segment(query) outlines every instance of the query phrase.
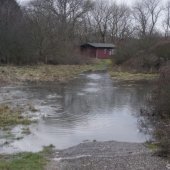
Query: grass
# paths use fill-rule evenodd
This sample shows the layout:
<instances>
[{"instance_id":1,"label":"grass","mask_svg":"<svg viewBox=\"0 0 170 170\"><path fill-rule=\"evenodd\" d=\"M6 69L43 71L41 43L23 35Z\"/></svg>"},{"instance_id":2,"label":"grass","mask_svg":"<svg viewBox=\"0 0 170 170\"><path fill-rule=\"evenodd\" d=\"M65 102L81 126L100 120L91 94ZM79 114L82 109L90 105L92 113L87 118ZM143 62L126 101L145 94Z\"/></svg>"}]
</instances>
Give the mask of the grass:
<instances>
[{"instance_id":1,"label":"grass","mask_svg":"<svg viewBox=\"0 0 170 170\"><path fill-rule=\"evenodd\" d=\"M0 105L0 127L4 127L9 126L20 124L27 125L31 123L32 122L28 119L22 116L21 111L18 109L10 108L9 106L5 105Z\"/></svg>"},{"instance_id":2,"label":"grass","mask_svg":"<svg viewBox=\"0 0 170 170\"><path fill-rule=\"evenodd\" d=\"M95 59L92 64L88 65L45 65L25 66L21 67L17 66L0 66L0 79L1 83L5 82L6 83L20 83L29 81L36 82L50 82L54 81L63 82L68 82L68 81L73 79L83 72L92 71L100 71L108 69L113 67L112 65L112 61L109 59L105 60ZM109 71L110 74L112 78L120 80L127 80L131 81L142 80L150 80L154 79L158 77L158 74L152 74L146 73L148 74L142 73L135 73L116 71Z\"/></svg>"},{"instance_id":3,"label":"grass","mask_svg":"<svg viewBox=\"0 0 170 170\"><path fill-rule=\"evenodd\" d=\"M0 170L43 170L43 169L47 162L43 155L39 153L22 153L20 154L19 154L11 156L1 156L0 161Z\"/></svg>"},{"instance_id":4,"label":"grass","mask_svg":"<svg viewBox=\"0 0 170 170\"><path fill-rule=\"evenodd\" d=\"M149 142L146 142L145 145L149 150L153 151L157 151L159 147L158 144Z\"/></svg>"},{"instance_id":5,"label":"grass","mask_svg":"<svg viewBox=\"0 0 170 170\"><path fill-rule=\"evenodd\" d=\"M93 64L89 65L46 65L26 66L21 67L13 66L0 66L0 78L1 82L10 83L14 83L30 81L54 81L65 82L70 80L74 78L83 72L92 71L103 70L105 66L106 65L102 62L98 61Z\"/></svg>"},{"instance_id":6,"label":"grass","mask_svg":"<svg viewBox=\"0 0 170 170\"><path fill-rule=\"evenodd\" d=\"M112 67L112 61L109 59L97 59L96 58L95 63L94 65L97 70L106 70Z\"/></svg>"},{"instance_id":7,"label":"grass","mask_svg":"<svg viewBox=\"0 0 170 170\"><path fill-rule=\"evenodd\" d=\"M122 72L111 71L109 72L112 78L115 79L125 81L133 81L148 80L153 80L157 78L158 78L158 74L153 74L149 73L145 74L147 73L138 73Z\"/></svg>"},{"instance_id":8,"label":"grass","mask_svg":"<svg viewBox=\"0 0 170 170\"><path fill-rule=\"evenodd\" d=\"M21 153L13 155L0 155L0 170L44 170L46 165L48 161L48 157L53 153L53 146L47 146L49 147L44 147L44 150L42 152L36 153Z\"/></svg>"}]
</instances>

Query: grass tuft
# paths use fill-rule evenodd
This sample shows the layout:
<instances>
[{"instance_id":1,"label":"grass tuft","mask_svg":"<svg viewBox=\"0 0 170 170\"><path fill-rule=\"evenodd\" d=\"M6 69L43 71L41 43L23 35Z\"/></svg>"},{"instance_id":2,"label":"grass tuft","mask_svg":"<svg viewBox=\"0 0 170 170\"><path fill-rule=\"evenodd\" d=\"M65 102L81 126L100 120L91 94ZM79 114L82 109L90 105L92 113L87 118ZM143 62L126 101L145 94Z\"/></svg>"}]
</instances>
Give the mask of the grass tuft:
<instances>
[{"instance_id":1,"label":"grass tuft","mask_svg":"<svg viewBox=\"0 0 170 170\"><path fill-rule=\"evenodd\" d=\"M137 73L121 72L110 71L110 73L109 71L111 77L114 79L125 81L133 81L148 80L153 80L158 78L158 74L151 74Z\"/></svg>"},{"instance_id":2,"label":"grass tuft","mask_svg":"<svg viewBox=\"0 0 170 170\"><path fill-rule=\"evenodd\" d=\"M4 105L0 105L0 127L3 127L15 125L19 124L28 125L32 122L31 121L23 116L22 115L20 110L19 109L15 109L8 107L10 106Z\"/></svg>"},{"instance_id":3,"label":"grass tuft","mask_svg":"<svg viewBox=\"0 0 170 170\"><path fill-rule=\"evenodd\" d=\"M149 142L146 142L145 146L152 151L157 151L159 148L158 144Z\"/></svg>"}]
</instances>

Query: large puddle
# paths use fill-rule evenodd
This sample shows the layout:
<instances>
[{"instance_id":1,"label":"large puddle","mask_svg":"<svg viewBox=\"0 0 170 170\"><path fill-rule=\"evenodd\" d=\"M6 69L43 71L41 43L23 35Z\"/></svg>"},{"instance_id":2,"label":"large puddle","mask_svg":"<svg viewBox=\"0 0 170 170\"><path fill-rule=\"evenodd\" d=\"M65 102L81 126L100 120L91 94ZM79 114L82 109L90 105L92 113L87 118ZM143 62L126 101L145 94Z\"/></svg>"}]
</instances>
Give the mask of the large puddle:
<instances>
[{"instance_id":1,"label":"large puddle","mask_svg":"<svg viewBox=\"0 0 170 170\"><path fill-rule=\"evenodd\" d=\"M58 149L62 149L67 148L88 140L107 141L113 140L127 142L142 142L146 141L147 136L140 131L138 125L138 115L140 108L144 103L144 100L150 89L149 85L140 84L136 85L120 84L112 81L107 73L93 73L89 74L83 74L77 79L66 85L60 85L52 84L36 85L17 87L10 87L0 88L0 103L11 103L24 106L28 105L28 103L34 106L37 110L36 112L28 113L39 121L29 126L31 134L22 136L21 132L22 126L17 126L13 128L9 135L5 132L0 132L0 153L7 153L27 151L40 151L44 145L45 146L52 144ZM15 137L19 140L13 140L15 135Z\"/></svg>"}]
</instances>

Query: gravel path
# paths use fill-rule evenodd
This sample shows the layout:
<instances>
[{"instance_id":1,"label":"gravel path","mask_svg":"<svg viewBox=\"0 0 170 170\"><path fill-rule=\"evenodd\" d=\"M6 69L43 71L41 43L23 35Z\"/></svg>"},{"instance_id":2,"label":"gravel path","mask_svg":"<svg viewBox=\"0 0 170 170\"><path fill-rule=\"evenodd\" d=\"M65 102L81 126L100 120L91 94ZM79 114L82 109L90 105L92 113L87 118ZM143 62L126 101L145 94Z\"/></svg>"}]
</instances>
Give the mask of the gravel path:
<instances>
[{"instance_id":1,"label":"gravel path","mask_svg":"<svg viewBox=\"0 0 170 170\"><path fill-rule=\"evenodd\" d=\"M142 144L135 144L115 142L113 141L111 142L95 142L83 143L77 146L64 150L56 152L54 155L55 158L49 164L47 168L47 170L167 170L167 162L159 157L157 157L153 156L151 152Z\"/></svg>"}]
</instances>

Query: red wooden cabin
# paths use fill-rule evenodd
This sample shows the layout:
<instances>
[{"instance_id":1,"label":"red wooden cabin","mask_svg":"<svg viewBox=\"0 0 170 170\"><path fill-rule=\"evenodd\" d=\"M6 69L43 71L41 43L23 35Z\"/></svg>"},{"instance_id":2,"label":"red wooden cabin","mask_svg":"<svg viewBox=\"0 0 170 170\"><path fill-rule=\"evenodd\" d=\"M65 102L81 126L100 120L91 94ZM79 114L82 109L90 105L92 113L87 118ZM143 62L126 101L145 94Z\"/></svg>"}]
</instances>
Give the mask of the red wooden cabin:
<instances>
[{"instance_id":1,"label":"red wooden cabin","mask_svg":"<svg viewBox=\"0 0 170 170\"><path fill-rule=\"evenodd\" d=\"M81 45L81 51L84 56L95 58L104 59L108 59L114 54L115 50L115 45L111 44L101 43L88 43Z\"/></svg>"}]
</instances>

